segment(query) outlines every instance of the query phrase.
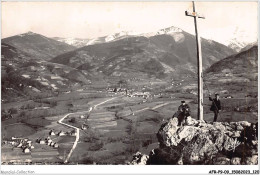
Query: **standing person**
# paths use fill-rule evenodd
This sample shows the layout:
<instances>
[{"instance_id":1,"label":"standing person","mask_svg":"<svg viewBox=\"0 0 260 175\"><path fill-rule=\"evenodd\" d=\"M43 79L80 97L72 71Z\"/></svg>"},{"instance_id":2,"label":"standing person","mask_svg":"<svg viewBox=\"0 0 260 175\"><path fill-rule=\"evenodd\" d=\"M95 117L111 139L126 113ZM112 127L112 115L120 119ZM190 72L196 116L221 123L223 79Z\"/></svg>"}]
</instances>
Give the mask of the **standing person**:
<instances>
[{"instance_id":1,"label":"standing person","mask_svg":"<svg viewBox=\"0 0 260 175\"><path fill-rule=\"evenodd\" d=\"M190 116L190 109L189 105L184 102L186 101L181 101L182 104L178 107L178 117L177 115L178 119L178 125L180 126L185 118L189 116Z\"/></svg>"},{"instance_id":2,"label":"standing person","mask_svg":"<svg viewBox=\"0 0 260 175\"><path fill-rule=\"evenodd\" d=\"M213 100L211 96L209 96L209 100L213 102L212 103L210 110L214 112L214 121L212 122L216 122L220 111L221 111L221 103L219 97L219 93L218 95L216 92L215 97Z\"/></svg>"}]
</instances>

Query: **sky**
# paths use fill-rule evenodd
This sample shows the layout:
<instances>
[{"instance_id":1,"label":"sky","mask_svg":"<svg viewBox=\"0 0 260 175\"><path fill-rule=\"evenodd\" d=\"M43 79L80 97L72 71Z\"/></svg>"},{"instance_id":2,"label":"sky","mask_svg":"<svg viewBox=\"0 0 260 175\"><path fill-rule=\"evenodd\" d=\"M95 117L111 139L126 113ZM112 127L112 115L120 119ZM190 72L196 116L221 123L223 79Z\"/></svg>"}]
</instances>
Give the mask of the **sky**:
<instances>
[{"instance_id":1,"label":"sky","mask_svg":"<svg viewBox=\"0 0 260 175\"><path fill-rule=\"evenodd\" d=\"M2 2L2 38L31 31L37 33L50 37L61 37L94 38L111 34L122 31L131 31L139 33L146 33L156 31L160 29L172 26L178 27L190 33L194 34L194 21L192 17L185 16L185 10L192 11L192 2ZM198 23L200 35L206 38L215 40L223 43L226 41L239 36L243 40L249 41L253 42L257 40L257 21L258 16L257 7L257 1L253 2L195 2L197 11L205 16L205 19L199 19Z\"/></svg>"}]
</instances>

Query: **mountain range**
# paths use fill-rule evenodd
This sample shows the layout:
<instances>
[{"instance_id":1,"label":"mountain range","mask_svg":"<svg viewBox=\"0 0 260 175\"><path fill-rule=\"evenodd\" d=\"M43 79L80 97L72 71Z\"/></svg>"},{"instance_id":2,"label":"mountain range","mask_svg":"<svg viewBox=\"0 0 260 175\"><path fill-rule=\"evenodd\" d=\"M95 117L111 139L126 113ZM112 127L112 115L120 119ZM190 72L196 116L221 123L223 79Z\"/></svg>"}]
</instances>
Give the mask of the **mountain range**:
<instances>
[{"instance_id":1,"label":"mountain range","mask_svg":"<svg viewBox=\"0 0 260 175\"><path fill-rule=\"evenodd\" d=\"M67 43L65 44L71 45L77 48L78 48L85 46L90 44L88 44L90 40L90 39L73 38L72 37L68 38L56 37L51 38L60 42Z\"/></svg>"},{"instance_id":2,"label":"mountain range","mask_svg":"<svg viewBox=\"0 0 260 175\"><path fill-rule=\"evenodd\" d=\"M122 39L117 39L113 41L93 45L89 45L60 55L50 60L53 62L73 67L89 73L101 72L107 76L116 76L127 77L136 76L135 74L159 77L163 77L169 74L173 74L176 76L181 76L181 74L195 74L197 65L195 38L194 36L178 28L170 28L163 31L161 31L155 34L151 34L147 37L143 36L129 36ZM215 62L227 56L235 53L234 51L226 46L211 40L202 39L202 44L203 66L206 68Z\"/></svg>"},{"instance_id":3,"label":"mountain range","mask_svg":"<svg viewBox=\"0 0 260 175\"><path fill-rule=\"evenodd\" d=\"M54 57L66 52L71 51L75 49L75 47L62 42L59 42L53 39L46 37L42 35L31 32L28 32L23 34L17 35L2 39L2 43L5 43L18 49L23 52L28 54L34 56L34 58L39 59L49 60Z\"/></svg>"},{"instance_id":4,"label":"mountain range","mask_svg":"<svg viewBox=\"0 0 260 175\"><path fill-rule=\"evenodd\" d=\"M60 65L47 61L49 60L58 54L66 52L74 48L74 47L34 33L28 33L17 36L14 36L10 38L3 39L1 45L1 79L2 101L7 101L14 100L18 97L25 98L39 96L43 96L45 97L53 95L57 90L61 91L66 90L77 83L77 82L88 83L87 78L79 71L64 65ZM11 43L11 45L6 43ZM62 48L62 50L58 49Z\"/></svg>"},{"instance_id":5,"label":"mountain range","mask_svg":"<svg viewBox=\"0 0 260 175\"><path fill-rule=\"evenodd\" d=\"M148 38L152 36L165 34L169 34L177 32L182 32L182 28L181 30L180 28L173 26L167 28L161 29L157 31L148 33L141 33L130 31L123 31L109 35L90 39L72 38L66 38L54 37L55 40L66 43L67 44L72 45L78 48L89 45L92 45L102 43L109 42L124 38L136 36L141 36L148 37ZM233 37L232 37L228 39L223 39L219 41L217 40L218 42L227 46L238 52L246 46L256 42L252 42L252 37L249 37L247 33L238 29L239 28L236 28L232 29L233 33ZM222 32L224 32L224 29L221 29Z\"/></svg>"},{"instance_id":6,"label":"mountain range","mask_svg":"<svg viewBox=\"0 0 260 175\"><path fill-rule=\"evenodd\" d=\"M97 44L109 42L125 38L130 37L137 35L136 33L123 31L122 32L116 33L106 36L99 37L91 39L72 38L66 38L56 37L52 38L58 41L63 42L65 43L76 47L79 48L84 46Z\"/></svg>"},{"instance_id":7,"label":"mountain range","mask_svg":"<svg viewBox=\"0 0 260 175\"><path fill-rule=\"evenodd\" d=\"M110 83L114 84L120 80L126 79L129 84L136 85L139 83L154 81L168 81L169 78L182 79L188 76L194 76L197 68L197 64L195 38L194 36L176 27L170 27L156 32L140 35L133 33L123 32L93 40L81 40L77 47L67 44L59 38L49 38L42 35L30 32L2 39L1 47L2 51L1 55L2 61L2 98L6 101L22 96L33 96L41 94L48 96L53 93L87 85L102 82L103 86ZM233 49L212 40L202 39L202 46L203 66L204 70L220 60L236 53ZM86 42L92 42L92 44L80 48L79 45ZM71 44L75 40L71 39Z\"/></svg>"},{"instance_id":8,"label":"mountain range","mask_svg":"<svg viewBox=\"0 0 260 175\"><path fill-rule=\"evenodd\" d=\"M205 72L205 77L206 83L211 85L213 90L218 91L221 89L227 91L226 93L238 95L240 94L253 96L257 96L258 92L258 45L254 45L249 48L247 47L243 49L238 53L227 57L211 65Z\"/></svg>"}]
</instances>

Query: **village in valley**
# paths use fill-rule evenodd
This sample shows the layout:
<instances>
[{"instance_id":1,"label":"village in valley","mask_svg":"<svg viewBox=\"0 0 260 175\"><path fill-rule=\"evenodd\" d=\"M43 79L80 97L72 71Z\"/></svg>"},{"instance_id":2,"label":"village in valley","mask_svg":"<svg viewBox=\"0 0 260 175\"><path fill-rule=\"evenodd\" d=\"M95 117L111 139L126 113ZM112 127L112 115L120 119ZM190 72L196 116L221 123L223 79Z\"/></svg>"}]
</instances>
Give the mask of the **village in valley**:
<instances>
[{"instance_id":1,"label":"village in valley","mask_svg":"<svg viewBox=\"0 0 260 175\"><path fill-rule=\"evenodd\" d=\"M245 164L257 165L258 143L258 41L250 42L225 44L202 37L200 41L195 35L175 26L171 26L154 32L135 34L121 32L91 39L51 37L33 32L29 32L1 38L1 165L61 165L66 164L81 165L156 164ZM219 94L222 109L215 123L210 97ZM177 127L179 107L182 103L188 104L190 109L189 114L183 121L183 125ZM191 17L200 20L205 20L195 12L191 14L183 11L183 15L187 18ZM211 157L210 161L200 155L207 156L208 151ZM197 52L197 43L201 43L201 51ZM208 142L200 138L204 133L207 138ZM249 150L245 154L240 151L246 148ZM190 26L194 29L193 20ZM193 156L190 152L196 149ZM220 156L222 160L214 160ZM201 145L197 145L196 138ZM167 160L160 158L166 156Z\"/></svg>"},{"instance_id":2,"label":"village in valley","mask_svg":"<svg viewBox=\"0 0 260 175\"><path fill-rule=\"evenodd\" d=\"M181 80L177 83L171 84L175 91L173 95L170 90L159 91L155 92L150 89L157 89L149 87L150 82L137 89L127 87L123 87L119 84L109 88L90 90L87 88L83 88L73 91L60 93L56 98L48 98L48 104L55 100L57 104L55 107L46 108L40 107L29 111L28 115L35 114L35 118L30 118L29 121L25 115L23 120L18 116L22 111L26 111L20 103L14 102L8 103L20 106L16 114L9 114L13 117L6 117L1 123L8 123L2 127L3 134L2 145L2 163L25 164L41 164L45 162L49 164L61 164L68 163L73 164L77 163L82 164L96 163L101 164L119 164L131 161L133 154L138 151L148 154L151 150L159 147L156 134L162 123L166 121L174 115L182 99L184 99L190 104L192 111L192 115L196 116L196 88L192 89ZM236 97L231 98L228 93L223 93L223 98L226 110L222 115L221 121L230 121L232 116L232 121L240 121L244 114L251 115L250 122L257 121L257 108L255 105L258 99L254 96L246 98L238 104L235 101ZM205 118L209 121L213 120L213 115L206 108ZM166 83L161 81L152 85L160 87ZM49 116L43 117L41 115L49 110ZM244 107L249 102L251 105L249 110ZM58 111L66 113L64 114L54 115ZM210 102L205 98L209 109ZM73 154L70 153L73 148Z\"/></svg>"},{"instance_id":3,"label":"village in valley","mask_svg":"<svg viewBox=\"0 0 260 175\"><path fill-rule=\"evenodd\" d=\"M116 87L118 88L107 88L105 92L98 91L95 93L107 93L107 98L98 98L90 102L88 111L84 106L69 104L74 108L82 108L78 111L71 109L70 112L74 112L63 119L65 115L45 117L44 122L50 121L50 125L46 125L44 129L40 129L32 132L26 130L24 123L20 122L3 126L8 130L21 127L23 129L19 132L12 131L13 135L4 131L4 135L2 147L2 162L19 164L22 163L31 163L35 164L45 161L49 163L59 164L63 164L70 152L76 138L77 130L80 130L80 136L77 147L82 147L82 150L86 145L93 147L94 151L89 151L97 154L102 151L99 147L105 142L118 147L123 147L120 153L116 153L120 150L111 150L110 155L105 155L108 159L113 157L115 163L120 163L121 159L130 161L130 159L123 155L116 159L113 154L122 154L127 151L130 155L134 150L133 146L135 138L130 138L137 135L136 130L140 130L139 138L150 138L147 140L135 141L145 145L144 149L146 149L146 142L150 143L151 148L159 146L155 141L155 134L159 126L155 123L164 117L158 116L157 112L152 112L152 116L148 116L140 120L143 126L136 126L136 124L132 124L138 116L147 113L151 110L157 110L164 107L171 108L172 101L162 98L162 92L154 95L147 91L135 91L124 88ZM91 134L99 135L105 138L98 138L89 144L85 141L85 137L95 137ZM11 121L17 119L16 114L9 114L13 117L6 117L3 122ZM74 161L79 163L84 160L84 156L80 159L74 159ZM103 159L103 155L99 155L94 162ZM42 120L30 122L41 124ZM40 108L35 110L43 111L48 109ZM30 132L31 136L24 132ZM29 136L21 138L25 134ZM65 95L70 94L65 91ZM75 99L73 103L78 103ZM114 133L108 133L109 130ZM138 150L139 146L134 149ZM155 129L153 125L157 125ZM84 91L79 92L84 94ZM78 93L77 90L74 94ZM170 115L171 111L168 111ZM82 99L77 99L81 101ZM99 108L98 110L94 108Z\"/></svg>"}]
</instances>

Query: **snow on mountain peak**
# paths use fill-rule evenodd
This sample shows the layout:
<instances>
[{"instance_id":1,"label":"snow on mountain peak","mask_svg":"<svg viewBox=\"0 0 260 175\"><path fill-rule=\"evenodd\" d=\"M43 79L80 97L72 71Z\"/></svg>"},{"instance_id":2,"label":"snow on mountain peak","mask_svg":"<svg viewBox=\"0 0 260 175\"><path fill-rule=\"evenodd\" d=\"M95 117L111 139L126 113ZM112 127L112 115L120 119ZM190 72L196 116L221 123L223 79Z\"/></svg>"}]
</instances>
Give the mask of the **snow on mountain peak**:
<instances>
[{"instance_id":1,"label":"snow on mountain peak","mask_svg":"<svg viewBox=\"0 0 260 175\"><path fill-rule=\"evenodd\" d=\"M120 31L122 32L115 33L111 35L108 35L105 39L106 42L109 42L115 40L115 39L124 37L138 35L138 33L130 31Z\"/></svg>"},{"instance_id":2,"label":"snow on mountain peak","mask_svg":"<svg viewBox=\"0 0 260 175\"><path fill-rule=\"evenodd\" d=\"M158 35L163 34L169 34L179 32L183 32L183 30L177 27L171 26L172 27L165 28L158 31L157 34L160 34Z\"/></svg>"},{"instance_id":3,"label":"snow on mountain peak","mask_svg":"<svg viewBox=\"0 0 260 175\"><path fill-rule=\"evenodd\" d=\"M238 52L243 48L249 44L255 42L257 39L257 32L254 32L254 29L250 32L236 26L227 26L229 27L222 28L218 28L210 30L209 30L200 36L203 36L208 39L213 39L213 40L223 44L237 51Z\"/></svg>"},{"instance_id":4,"label":"snow on mountain peak","mask_svg":"<svg viewBox=\"0 0 260 175\"><path fill-rule=\"evenodd\" d=\"M257 39L257 37L254 37L247 32L242 30L239 30L237 27L235 30L232 38L226 41L227 45L232 48L238 52L243 48L247 46L247 45L256 41Z\"/></svg>"},{"instance_id":5,"label":"snow on mountain peak","mask_svg":"<svg viewBox=\"0 0 260 175\"><path fill-rule=\"evenodd\" d=\"M52 38L58 41L63 42L70 45L77 47L81 47L86 46L89 41L89 39L83 39L71 37L67 38L63 38L56 37Z\"/></svg>"},{"instance_id":6,"label":"snow on mountain peak","mask_svg":"<svg viewBox=\"0 0 260 175\"><path fill-rule=\"evenodd\" d=\"M142 36L149 37L157 35L169 34L174 36L176 33L180 33L184 31L183 30L177 27L173 26L166 28L158 30L159 31L147 33L142 34Z\"/></svg>"},{"instance_id":7,"label":"snow on mountain peak","mask_svg":"<svg viewBox=\"0 0 260 175\"><path fill-rule=\"evenodd\" d=\"M69 38L65 38L58 40L68 44L73 45L77 47L79 47L101 43L114 41L128 37L135 36L143 36L148 38L153 36L160 35L165 35L163 34L171 35L175 41L176 42L182 42L186 39L183 33L184 31L180 28L173 26L166 28L156 31L148 33L141 33L130 31L122 31L105 36L89 39ZM205 34L205 31L201 36L208 39L212 45L214 40L225 45L237 51L239 51L243 48L247 46L249 44L257 40L257 38L253 34L241 29L242 28L231 26L223 28L217 28L212 30L208 30Z\"/></svg>"},{"instance_id":8,"label":"snow on mountain peak","mask_svg":"<svg viewBox=\"0 0 260 175\"><path fill-rule=\"evenodd\" d=\"M232 38L232 39L228 41L228 46L237 51L238 52L247 45L247 43L242 41L238 40L238 38Z\"/></svg>"},{"instance_id":9,"label":"snow on mountain peak","mask_svg":"<svg viewBox=\"0 0 260 175\"><path fill-rule=\"evenodd\" d=\"M29 32L18 35L19 36L21 37L31 35L37 35L37 34L30 31Z\"/></svg>"}]
</instances>

